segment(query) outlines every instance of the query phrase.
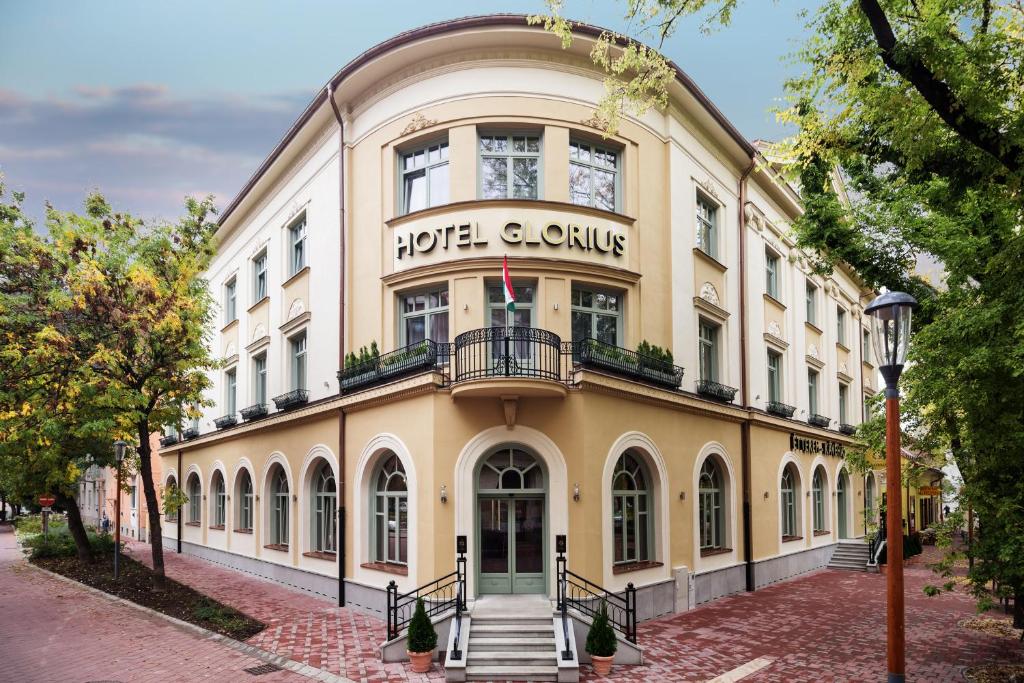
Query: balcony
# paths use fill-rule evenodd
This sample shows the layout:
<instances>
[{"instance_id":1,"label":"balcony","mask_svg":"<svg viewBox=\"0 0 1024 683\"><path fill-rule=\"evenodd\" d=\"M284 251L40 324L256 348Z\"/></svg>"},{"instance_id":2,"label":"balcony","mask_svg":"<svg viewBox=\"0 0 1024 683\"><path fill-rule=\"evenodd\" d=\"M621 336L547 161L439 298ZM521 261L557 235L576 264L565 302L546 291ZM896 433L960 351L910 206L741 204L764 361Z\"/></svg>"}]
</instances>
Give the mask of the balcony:
<instances>
[{"instance_id":1,"label":"balcony","mask_svg":"<svg viewBox=\"0 0 1024 683\"><path fill-rule=\"evenodd\" d=\"M170 434L165 436L160 439L160 443L161 447L167 447L178 443L179 439L178 434Z\"/></svg>"},{"instance_id":2,"label":"balcony","mask_svg":"<svg viewBox=\"0 0 1024 683\"><path fill-rule=\"evenodd\" d=\"M237 419L234 413L217 418L214 420L215 426L219 429L224 429L233 426L237 423Z\"/></svg>"},{"instance_id":3,"label":"balcony","mask_svg":"<svg viewBox=\"0 0 1024 683\"><path fill-rule=\"evenodd\" d=\"M573 359L585 367L597 368L623 377L657 385L670 389L677 389L681 386L684 370L668 361L641 354L619 347L607 344L594 339L586 339L573 343Z\"/></svg>"},{"instance_id":4,"label":"balcony","mask_svg":"<svg viewBox=\"0 0 1024 683\"><path fill-rule=\"evenodd\" d=\"M796 409L795 407L778 401L769 401L766 407L766 411L770 414L786 418L792 418Z\"/></svg>"},{"instance_id":5,"label":"balcony","mask_svg":"<svg viewBox=\"0 0 1024 683\"><path fill-rule=\"evenodd\" d=\"M854 435L856 432L856 427L857 426L845 423L842 423L839 428L840 433L847 435Z\"/></svg>"},{"instance_id":6,"label":"balcony","mask_svg":"<svg viewBox=\"0 0 1024 683\"><path fill-rule=\"evenodd\" d=\"M189 440L197 438L199 435L199 431L198 427L190 427L182 431L182 440Z\"/></svg>"},{"instance_id":7,"label":"balcony","mask_svg":"<svg viewBox=\"0 0 1024 683\"><path fill-rule=\"evenodd\" d=\"M338 372L339 384L343 393L376 385L421 372L436 367L438 363L440 345L431 340L424 340L397 350L359 362Z\"/></svg>"},{"instance_id":8,"label":"balcony","mask_svg":"<svg viewBox=\"0 0 1024 683\"><path fill-rule=\"evenodd\" d=\"M258 419L267 415L268 411L268 405L261 403L241 409L240 413L244 421L249 422Z\"/></svg>"},{"instance_id":9,"label":"balcony","mask_svg":"<svg viewBox=\"0 0 1024 683\"><path fill-rule=\"evenodd\" d=\"M738 389L727 386L711 380L701 379L696 382L697 393L701 395L709 397L729 403L733 401Z\"/></svg>"},{"instance_id":10,"label":"balcony","mask_svg":"<svg viewBox=\"0 0 1024 683\"><path fill-rule=\"evenodd\" d=\"M830 418L817 414L811 414L808 419L808 424L818 427L823 428L828 428L831 422Z\"/></svg>"},{"instance_id":11,"label":"balcony","mask_svg":"<svg viewBox=\"0 0 1024 683\"><path fill-rule=\"evenodd\" d=\"M273 398L274 403L278 410L284 411L307 403L309 394L308 390L302 389L297 389Z\"/></svg>"},{"instance_id":12,"label":"balcony","mask_svg":"<svg viewBox=\"0 0 1024 683\"><path fill-rule=\"evenodd\" d=\"M457 336L452 347L452 365L450 370L453 386L453 396L508 396L561 397L567 393L566 380L570 374L564 364L561 338L557 335L544 329L521 327L494 327L467 331Z\"/></svg>"}]
</instances>

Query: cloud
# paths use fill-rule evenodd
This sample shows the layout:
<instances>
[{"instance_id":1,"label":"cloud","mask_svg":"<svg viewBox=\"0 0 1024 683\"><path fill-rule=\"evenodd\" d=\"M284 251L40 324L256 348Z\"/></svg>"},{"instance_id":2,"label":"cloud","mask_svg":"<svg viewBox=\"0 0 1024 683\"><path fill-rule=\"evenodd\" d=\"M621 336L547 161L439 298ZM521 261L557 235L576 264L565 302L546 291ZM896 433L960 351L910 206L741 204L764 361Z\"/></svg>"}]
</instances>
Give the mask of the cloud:
<instances>
[{"instance_id":1,"label":"cloud","mask_svg":"<svg viewBox=\"0 0 1024 683\"><path fill-rule=\"evenodd\" d=\"M253 95L230 93L201 96L179 96L162 84L142 83L119 87L83 84L55 97L33 98L18 92L0 89L0 171L9 187L27 192L26 210L40 220L46 200L63 210L79 210L86 193L99 188L117 208L147 218L173 218L181 214L185 195L215 193L219 207L227 204L309 101L311 94L294 92Z\"/></svg>"}]
</instances>

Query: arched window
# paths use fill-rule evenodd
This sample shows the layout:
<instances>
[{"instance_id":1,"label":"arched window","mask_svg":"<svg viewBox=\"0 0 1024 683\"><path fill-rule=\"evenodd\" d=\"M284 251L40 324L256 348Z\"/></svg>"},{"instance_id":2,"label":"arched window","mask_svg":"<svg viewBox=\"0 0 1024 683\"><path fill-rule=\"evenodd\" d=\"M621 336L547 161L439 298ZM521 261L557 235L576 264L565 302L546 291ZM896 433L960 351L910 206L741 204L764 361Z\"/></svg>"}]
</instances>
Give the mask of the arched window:
<instances>
[{"instance_id":1,"label":"arched window","mask_svg":"<svg viewBox=\"0 0 1024 683\"><path fill-rule=\"evenodd\" d=\"M827 493L826 488L824 469L819 465L815 470L813 477L812 484L813 520L813 528L815 532L823 532L827 531L824 496Z\"/></svg>"},{"instance_id":2,"label":"arched window","mask_svg":"<svg viewBox=\"0 0 1024 683\"><path fill-rule=\"evenodd\" d=\"M337 499L336 483L332 468L328 462L323 461L313 475L313 500L312 549L317 552L335 553L337 549L336 544L336 521Z\"/></svg>"},{"instance_id":3,"label":"arched window","mask_svg":"<svg viewBox=\"0 0 1024 683\"><path fill-rule=\"evenodd\" d=\"M491 455L481 466L478 481L478 490L483 491L529 490L540 491L544 490L544 473L541 466L533 456L525 451L513 448L502 448Z\"/></svg>"},{"instance_id":4,"label":"arched window","mask_svg":"<svg viewBox=\"0 0 1024 683\"><path fill-rule=\"evenodd\" d=\"M723 549L725 532L723 497L723 480L719 465L714 457L708 457L704 462L700 471L699 488L700 547L702 551L709 550Z\"/></svg>"},{"instance_id":5,"label":"arched window","mask_svg":"<svg viewBox=\"0 0 1024 683\"><path fill-rule=\"evenodd\" d=\"M649 478L640 459L627 451L619 457L613 475L612 488L613 540L614 563L625 563L651 560L651 556L649 540L651 519L650 511L651 497L649 486Z\"/></svg>"},{"instance_id":6,"label":"arched window","mask_svg":"<svg viewBox=\"0 0 1024 683\"><path fill-rule=\"evenodd\" d=\"M272 477L271 484L270 527L270 543L274 545L287 546L289 542L289 487L287 477L284 469L278 466Z\"/></svg>"},{"instance_id":7,"label":"arched window","mask_svg":"<svg viewBox=\"0 0 1024 683\"><path fill-rule=\"evenodd\" d=\"M189 509L188 522L192 524L200 524L201 520L201 483L197 474L193 472L189 475L187 487L187 493Z\"/></svg>"},{"instance_id":8,"label":"arched window","mask_svg":"<svg viewBox=\"0 0 1024 683\"><path fill-rule=\"evenodd\" d=\"M374 528L371 536L374 540L373 558L378 562L401 564L408 564L408 500L406 475L399 457L393 453L383 458L374 480L374 511L373 520Z\"/></svg>"},{"instance_id":9,"label":"arched window","mask_svg":"<svg viewBox=\"0 0 1024 683\"><path fill-rule=\"evenodd\" d=\"M239 473L239 477L238 490L236 494L238 501L238 517L236 525L236 531L246 531L251 532L253 528L253 486L252 479L247 469L242 468Z\"/></svg>"},{"instance_id":10,"label":"arched window","mask_svg":"<svg viewBox=\"0 0 1024 683\"><path fill-rule=\"evenodd\" d=\"M784 540L799 535L797 523L797 509L798 503L797 476L792 464L788 464L784 469L781 480L781 507L782 535Z\"/></svg>"},{"instance_id":11,"label":"arched window","mask_svg":"<svg viewBox=\"0 0 1024 683\"><path fill-rule=\"evenodd\" d=\"M174 490L178 488L178 484L174 475L170 475L165 482L165 489L173 496ZM178 520L178 511L165 508L165 521L173 522Z\"/></svg>"},{"instance_id":12,"label":"arched window","mask_svg":"<svg viewBox=\"0 0 1024 683\"><path fill-rule=\"evenodd\" d=\"M226 519L226 497L225 484L223 476L219 470L213 473L211 491L212 499L211 503L212 507L212 527L224 528Z\"/></svg>"}]
</instances>

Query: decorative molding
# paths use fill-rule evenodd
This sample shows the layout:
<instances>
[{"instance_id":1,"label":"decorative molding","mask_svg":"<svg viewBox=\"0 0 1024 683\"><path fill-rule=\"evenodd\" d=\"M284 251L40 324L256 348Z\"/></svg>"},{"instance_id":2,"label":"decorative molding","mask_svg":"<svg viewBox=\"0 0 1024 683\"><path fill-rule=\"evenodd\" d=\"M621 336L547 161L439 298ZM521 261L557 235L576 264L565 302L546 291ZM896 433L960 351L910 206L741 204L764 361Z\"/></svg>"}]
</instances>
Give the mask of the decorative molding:
<instances>
[{"instance_id":1,"label":"decorative molding","mask_svg":"<svg viewBox=\"0 0 1024 683\"><path fill-rule=\"evenodd\" d=\"M269 335L263 334L265 335L255 340L245 348L250 355L270 345L271 339Z\"/></svg>"},{"instance_id":2,"label":"decorative molding","mask_svg":"<svg viewBox=\"0 0 1024 683\"><path fill-rule=\"evenodd\" d=\"M775 347L779 350L784 351L788 349L789 343L784 340L780 337L777 337L767 332L766 331L763 335L764 340L770 345Z\"/></svg>"},{"instance_id":3,"label":"decorative molding","mask_svg":"<svg viewBox=\"0 0 1024 683\"><path fill-rule=\"evenodd\" d=\"M297 316L290 319L279 327L279 330L284 334L289 334L308 323L311 318L311 313L307 311Z\"/></svg>"},{"instance_id":4,"label":"decorative molding","mask_svg":"<svg viewBox=\"0 0 1024 683\"><path fill-rule=\"evenodd\" d=\"M847 363L845 362L840 362L839 364L838 373L845 375L849 375Z\"/></svg>"},{"instance_id":5,"label":"decorative molding","mask_svg":"<svg viewBox=\"0 0 1024 683\"><path fill-rule=\"evenodd\" d=\"M225 348L224 357L227 358L233 356L237 356L237 350L234 341L229 341Z\"/></svg>"},{"instance_id":6,"label":"decorative molding","mask_svg":"<svg viewBox=\"0 0 1024 683\"><path fill-rule=\"evenodd\" d=\"M289 321L306 312L304 301L300 298L297 298L292 301L288 310L287 317Z\"/></svg>"},{"instance_id":7,"label":"decorative molding","mask_svg":"<svg viewBox=\"0 0 1024 683\"><path fill-rule=\"evenodd\" d=\"M437 124L436 120L427 119L421 112L416 112L412 117L401 133L403 137L410 134L424 129Z\"/></svg>"},{"instance_id":8,"label":"decorative molding","mask_svg":"<svg viewBox=\"0 0 1024 683\"><path fill-rule=\"evenodd\" d=\"M253 344L267 335L265 326L261 323L257 323L254 328L253 334L251 340Z\"/></svg>"},{"instance_id":9,"label":"decorative molding","mask_svg":"<svg viewBox=\"0 0 1024 683\"><path fill-rule=\"evenodd\" d=\"M231 355L226 355L223 360L224 367L228 369L238 364L239 356L237 353L232 353Z\"/></svg>"},{"instance_id":10,"label":"decorative molding","mask_svg":"<svg viewBox=\"0 0 1024 683\"><path fill-rule=\"evenodd\" d=\"M819 358L807 355L806 360L808 364L818 369L822 369L825 367L825 363L821 360Z\"/></svg>"},{"instance_id":11,"label":"decorative molding","mask_svg":"<svg viewBox=\"0 0 1024 683\"><path fill-rule=\"evenodd\" d=\"M721 306L718 292L714 285L710 282L706 282L701 286L700 293L700 298L708 302L717 307Z\"/></svg>"},{"instance_id":12,"label":"decorative molding","mask_svg":"<svg viewBox=\"0 0 1024 683\"><path fill-rule=\"evenodd\" d=\"M816 359L816 360L820 358L819 352L815 344L809 344L807 350L807 356Z\"/></svg>"},{"instance_id":13,"label":"decorative molding","mask_svg":"<svg viewBox=\"0 0 1024 683\"><path fill-rule=\"evenodd\" d=\"M715 305L703 298L699 297L693 297L693 303L696 308L700 309L723 322L729 318L730 314L727 310Z\"/></svg>"},{"instance_id":14,"label":"decorative molding","mask_svg":"<svg viewBox=\"0 0 1024 683\"><path fill-rule=\"evenodd\" d=\"M780 326L777 321L771 320L767 327L767 333L776 338L781 339L783 338L783 334Z\"/></svg>"}]
</instances>

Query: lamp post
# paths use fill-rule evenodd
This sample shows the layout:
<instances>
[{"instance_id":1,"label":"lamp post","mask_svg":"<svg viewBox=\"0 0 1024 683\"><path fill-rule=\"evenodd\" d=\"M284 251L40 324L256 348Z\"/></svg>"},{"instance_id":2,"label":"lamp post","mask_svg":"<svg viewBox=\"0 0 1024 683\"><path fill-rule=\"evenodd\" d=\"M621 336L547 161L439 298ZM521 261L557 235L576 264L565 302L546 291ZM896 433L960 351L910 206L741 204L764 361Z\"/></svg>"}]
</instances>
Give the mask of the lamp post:
<instances>
[{"instance_id":1,"label":"lamp post","mask_svg":"<svg viewBox=\"0 0 1024 683\"><path fill-rule=\"evenodd\" d=\"M900 466L901 446L898 381L906 361L910 330L911 311L918 304L913 297L903 292L888 292L876 298L864 311L872 318L873 342L880 371L885 381L886 431L886 498L887 592L887 647L888 683L903 683L905 679L905 626L904 603L901 476Z\"/></svg>"},{"instance_id":2,"label":"lamp post","mask_svg":"<svg viewBox=\"0 0 1024 683\"><path fill-rule=\"evenodd\" d=\"M119 574L120 534L121 482L121 467L127 445L126 441L120 440L114 441L114 450L116 462L116 486L115 509L115 543L114 566L114 580L118 580Z\"/></svg>"}]
</instances>

